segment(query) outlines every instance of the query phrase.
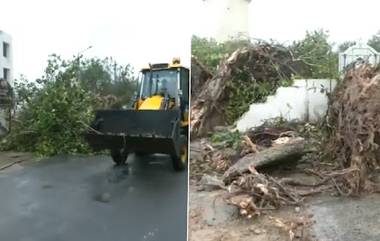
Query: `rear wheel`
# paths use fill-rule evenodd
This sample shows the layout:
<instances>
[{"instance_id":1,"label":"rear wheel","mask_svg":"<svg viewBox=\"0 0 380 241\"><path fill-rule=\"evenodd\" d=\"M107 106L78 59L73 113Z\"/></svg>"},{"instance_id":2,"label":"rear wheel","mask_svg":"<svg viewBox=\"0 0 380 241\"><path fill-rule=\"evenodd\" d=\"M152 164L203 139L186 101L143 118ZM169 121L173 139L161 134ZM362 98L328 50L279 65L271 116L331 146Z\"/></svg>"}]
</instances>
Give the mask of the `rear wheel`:
<instances>
[{"instance_id":1,"label":"rear wheel","mask_svg":"<svg viewBox=\"0 0 380 241\"><path fill-rule=\"evenodd\" d=\"M111 156L113 160L116 165L121 165L125 164L128 156L128 153L121 149L116 149L118 150L111 150Z\"/></svg>"},{"instance_id":2,"label":"rear wheel","mask_svg":"<svg viewBox=\"0 0 380 241\"><path fill-rule=\"evenodd\" d=\"M180 155L178 156L172 156L172 160L173 168L177 171L181 171L185 169L186 169L188 160L188 146L187 139L185 136L181 136L180 143Z\"/></svg>"}]
</instances>

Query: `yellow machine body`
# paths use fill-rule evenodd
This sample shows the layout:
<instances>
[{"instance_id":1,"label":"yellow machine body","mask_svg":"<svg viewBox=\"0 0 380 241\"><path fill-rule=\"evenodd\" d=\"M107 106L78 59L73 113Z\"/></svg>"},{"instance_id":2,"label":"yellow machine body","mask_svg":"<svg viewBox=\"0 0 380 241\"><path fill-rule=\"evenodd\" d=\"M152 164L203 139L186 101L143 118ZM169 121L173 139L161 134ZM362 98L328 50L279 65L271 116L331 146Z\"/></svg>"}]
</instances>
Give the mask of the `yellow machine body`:
<instances>
[{"instance_id":1,"label":"yellow machine body","mask_svg":"<svg viewBox=\"0 0 380 241\"><path fill-rule=\"evenodd\" d=\"M144 99L140 105L139 104L138 110L158 110L161 108L164 97L160 95L157 95Z\"/></svg>"},{"instance_id":2,"label":"yellow machine body","mask_svg":"<svg viewBox=\"0 0 380 241\"><path fill-rule=\"evenodd\" d=\"M189 69L182 66L179 59L175 59L170 63L154 64L142 69L139 78L138 88L131 104L130 109L114 110L98 110L94 121L90 129L85 135L86 140L94 150L110 149L112 158L116 164L121 164L125 163L129 153L144 154L162 153L170 156L175 170L184 170L187 165L188 151L187 153L188 143L189 107Z\"/></svg>"}]
</instances>

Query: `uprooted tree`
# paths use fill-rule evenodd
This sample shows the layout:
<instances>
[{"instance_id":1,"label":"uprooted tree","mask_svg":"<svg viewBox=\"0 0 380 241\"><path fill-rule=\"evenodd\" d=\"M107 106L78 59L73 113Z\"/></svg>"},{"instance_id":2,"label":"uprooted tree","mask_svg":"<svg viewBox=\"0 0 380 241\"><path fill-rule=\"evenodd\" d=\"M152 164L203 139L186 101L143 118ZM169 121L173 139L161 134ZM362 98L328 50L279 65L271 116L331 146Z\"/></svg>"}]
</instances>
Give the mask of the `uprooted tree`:
<instances>
[{"instance_id":1,"label":"uprooted tree","mask_svg":"<svg viewBox=\"0 0 380 241\"><path fill-rule=\"evenodd\" d=\"M333 44L329 42L329 36L328 31L320 29L313 31L307 31L305 36L302 40L294 41L289 47L274 43L256 43L250 40L234 40L223 43L218 43L212 39L201 38L194 36L192 40L192 53L199 64L204 64L213 77L206 81L200 81L192 76L192 90L201 90L192 100L192 136L200 136L210 131L211 127L217 125L231 125L248 110L252 103L265 101L267 96L274 93L279 86L288 86L294 77L305 78L338 78L337 61L337 53L333 51Z\"/></svg>"},{"instance_id":2,"label":"uprooted tree","mask_svg":"<svg viewBox=\"0 0 380 241\"><path fill-rule=\"evenodd\" d=\"M194 136L200 136L206 134L213 126L231 124L245 112L248 110L251 103L264 101L267 96L274 93L279 86L289 85L293 76L302 64L298 61L293 59L291 52L286 48L280 45L264 43L252 44L248 47L238 49L225 59L221 63L216 74L204 83L201 91L192 102L191 117L191 131Z\"/></svg>"},{"instance_id":3,"label":"uprooted tree","mask_svg":"<svg viewBox=\"0 0 380 241\"><path fill-rule=\"evenodd\" d=\"M376 191L377 187L370 180L374 173L379 169L380 159L380 71L368 65L360 65L352 68L348 71L343 81L334 90L328 112L327 126L330 131L326 149L331 159L336 161L344 171L341 176L340 190L348 195L353 194L357 194L363 191Z\"/></svg>"},{"instance_id":4,"label":"uprooted tree","mask_svg":"<svg viewBox=\"0 0 380 241\"><path fill-rule=\"evenodd\" d=\"M207 81L207 80L211 79L213 75L212 74L207 67L200 62L195 56L192 56L191 61L191 87L192 85L191 91L191 95L192 99L196 99L199 94L201 91L203 86Z\"/></svg>"}]
</instances>

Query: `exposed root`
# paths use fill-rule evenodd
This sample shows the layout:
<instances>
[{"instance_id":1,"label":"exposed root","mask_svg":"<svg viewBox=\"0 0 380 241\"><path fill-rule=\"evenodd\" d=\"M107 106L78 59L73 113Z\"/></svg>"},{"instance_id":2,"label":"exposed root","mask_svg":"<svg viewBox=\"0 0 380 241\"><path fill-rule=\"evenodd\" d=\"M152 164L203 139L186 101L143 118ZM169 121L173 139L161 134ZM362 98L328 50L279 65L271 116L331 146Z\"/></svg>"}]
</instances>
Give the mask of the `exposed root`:
<instances>
[{"instance_id":1,"label":"exposed root","mask_svg":"<svg viewBox=\"0 0 380 241\"><path fill-rule=\"evenodd\" d=\"M327 145L327 149L332 159L337 161L340 166L343 170L333 172L329 174L337 190L343 195L358 195L363 191L376 191L376 187L368 178L371 173L380 168L380 95L380 72L367 65L362 65L353 68L348 71L343 82L338 85L333 93L328 114L327 124L330 130L329 140Z\"/></svg>"}]
</instances>

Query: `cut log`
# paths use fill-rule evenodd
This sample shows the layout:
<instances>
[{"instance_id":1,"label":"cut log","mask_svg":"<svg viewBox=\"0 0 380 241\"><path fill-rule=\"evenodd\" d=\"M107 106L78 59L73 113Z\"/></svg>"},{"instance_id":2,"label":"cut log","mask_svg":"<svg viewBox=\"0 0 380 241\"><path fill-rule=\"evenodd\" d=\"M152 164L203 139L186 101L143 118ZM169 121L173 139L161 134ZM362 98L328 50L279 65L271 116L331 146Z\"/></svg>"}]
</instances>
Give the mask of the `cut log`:
<instances>
[{"instance_id":1,"label":"cut log","mask_svg":"<svg viewBox=\"0 0 380 241\"><path fill-rule=\"evenodd\" d=\"M306 141L302 138L297 138L285 144L275 146L264 150L258 153L252 153L245 156L240 159L225 172L224 177L224 182L228 184L232 180L237 176L241 175L242 173L249 172L249 169L253 167L254 168L265 166L271 164L288 162L292 161L297 160L304 155L307 151L305 147Z\"/></svg>"}]
</instances>

